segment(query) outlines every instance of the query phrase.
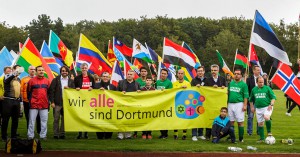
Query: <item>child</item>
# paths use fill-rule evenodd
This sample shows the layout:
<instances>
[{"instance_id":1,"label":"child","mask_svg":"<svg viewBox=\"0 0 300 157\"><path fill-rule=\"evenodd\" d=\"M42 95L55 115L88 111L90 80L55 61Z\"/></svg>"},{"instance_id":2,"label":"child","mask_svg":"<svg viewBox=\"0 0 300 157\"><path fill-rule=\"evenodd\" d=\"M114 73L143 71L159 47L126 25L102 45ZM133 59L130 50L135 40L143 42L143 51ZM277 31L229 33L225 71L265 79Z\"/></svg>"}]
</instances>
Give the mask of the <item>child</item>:
<instances>
[{"instance_id":1,"label":"child","mask_svg":"<svg viewBox=\"0 0 300 157\"><path fill-rule=\"evenodd\" d=\"M217 143L219 142L221 138L226 137L229 133L232 144L233 143L235 143L235 136L233 126L231 126L229 119L227 116L228 109L226 107L222 107L220 111L220 115L219 116L215 118L212 128L212 135L213 139L212 141L213 143Z\"/></svg>"},{"instance_id":2,"label":"child","mask_svg":"<svg viewBox=\"0 0 300 157\"><path fill-rule=\"evenodd\" d=\"M151 76L147 76L146 79L146 85L140 89L142 90L140 91L144 91L155 90L155 89L152 85L153 81ZM152 139L151 131L142 131L142 139Z\"/></svg>"}]
</instances>

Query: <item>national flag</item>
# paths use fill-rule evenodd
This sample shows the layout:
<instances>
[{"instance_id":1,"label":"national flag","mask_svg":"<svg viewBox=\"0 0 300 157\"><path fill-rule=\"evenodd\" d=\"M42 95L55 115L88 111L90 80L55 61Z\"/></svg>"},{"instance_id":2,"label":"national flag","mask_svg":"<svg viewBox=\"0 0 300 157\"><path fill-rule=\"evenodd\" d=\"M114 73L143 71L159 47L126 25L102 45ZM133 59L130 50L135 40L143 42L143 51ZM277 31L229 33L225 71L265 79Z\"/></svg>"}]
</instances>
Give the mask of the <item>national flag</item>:
<instances>
[{"instance_id":1,"label":"national flag","mask_svg":"<svg viewBox=\"0 0 300 157\"><path fill-rule=\"evenodd\" d=\"M234 77L233 73L232 73L227 65L221 55L218 51L219 50L216 50L217 56L220 63L220 68L222 68L222 70L223 70L225 74L229 74L233 77Z\"/></svg>"},{"instance_id":2,"label":"national flag","mask_svg":"<svg viewBox=\"0 0 300 157\"><path fill-rule=\"evenodd\" d=\"M139 77L139 73L140 73L138 68L133 65L125 58L124 61L124 77L126 78L128 71L131 70L135 71L134 79L140 78Z\"/></svg>"},{"instance_id":3,"label":"national flag","mask_svg":"<svg viewBox=\"0 0 300 157\"><path fill-rule=\"evenodd\" d=\"M6 47L5 46L1 49L0 54L0 75L1 77L4 72L3 70L4 68L4 67L8 66L12 66L14 59L13 57Z\"/></svg>"},{"instance_id":4,"label":"national flag","mask_svg":"<svg viewBox=\"0 0 300 157\"><path fill-rule=\"evenodd\" d=\"M194 68L197 69L200 65L201 67L201 64L199 60L199 59L196 54L190 47L187 43L183 42L182 47L186 48L188 50L193 53L196 59L196 64Z\"/></svg>"},{"instance_id":5,"label":"national flag","mask_svg":"<svg viewBox=\"0 0 300 157\"><path fill-rule=\"evenodd\" d=\"M117 60L116 60L114 64L113 64L114 66L112 72L110 83L116 87L118 86L118 83L119 81L124 79L124 76Z\"/></svg>"},{"instance_id":6,"label":"national flag","mask_svg":"<svg viewBox=\"0 0 300 157\"><path fill-rule=\"evenodd\" d=\"M299 105L300 105L300 82L295 75L292 70L287 64L281 63L280 63L279 67L271 80L275 85L279 88L292 99Z\"/></svg>"},{"instance_id":7,"label":"national flag","mask_svg":"<svg viewBox=\"0 0 300 157\"><path fill-rule=\"evenodd\" d=\"M126 56L131 57L132 57L133 49L127 46L120 41L114 38L114 47L119 50L119 52ZM115 52L115 49L114 50Z\"/></svg>"},{"instance_id":8,"label":"national flag","mask_svg":"<svg viewBox=\"0 0 300 157\"><path fill-rule=\"evenodd\" d=\"M149 51L150 54L152 59L155 63L161 62L162 60L162 58L151 48L145 43L146 46Z\"/></svg>"},{"instance_id":9,"label":"national flag","mask_svg":"<svg viewBox=\"0 0 300 157\"><path fill-rule=\"evenodd\" d=\"M132 57L137 58L139 58L149 63L152 63L153 61L150 54L149 50L145 47L138 41L134 38L133 41L133 50Z\"/></svg>"},{"instance_id":10,"label":"national flag","mask_svg":"<svg viewBox=\"0 0 300 157\"><path fill-rule=\"evenodd\" d=\"M247 68L247 67L249 63L248 64L248 60L244 53L240 51L237 49L236 52L234 64L237 65L239 65L243 67L243 68Z\"/></svg>"},{"instance_id":11,"label":"national flag","mask_svg":"<svg viewBox=\"0 0 300 157\"><path fill-rule=\"evenodd\" d=\"M124 68L124 61L125 57L121 52L115 45L114 43L113 46L113 51L116 57L119 62L117 63L119 63L121 68ZM113 43L117 42L114 40L116 40L113 36Z\"/></svg>"},{"instance_id":12,"label":"national flag","mask_svg":"<svg viewBox=\"0 0 300 157\"><path fill-rule=\"evenodd\" d=\"M78 53L78 60L76 61L84 61L90 63L89 72L93 74L96 74L100 76L103 72L106 72L111 73L112 71L112 67L110 63L108 61L103 55L96 47L87 37L82 34L80 34L79 48Z\"/></svg>"},{"instance_id":13,"label":"national flag","mask_svg":"<svg viewBox=\"0 0 300 157\"><path fill-rule=\"evenodd\" d=\"M259 12L256 9L255 18L253 24L251 36L250 41L250 43L260 47L262 48L271 56L286 64L291 65L292 65L289 60L288 56L285 50L272 29Z\"/></svg>"},{"instance_id":14,"label":"national flag","mask_svg":"<svg viewBox=\"0 0 300 157\"><path fill-rule=\"evenodd\" d=\"M196 71L193 67L193 69L188 69L184 67L181 67L181 68L185 73L184 80L189 81L187 82L191 82L193 78L197 77L196 76Z\"/></svg>"},{"instance_id":15,"label":"national flag","mask_svg":"<svg viewBox=\"0 0 300 157\"><path fill-rule=\"evenodd\" d=\"M136 68L141 69L139 68L143 67L143 64L136 58L135 57L133 64Z\"/></svg>"},{"instance_id":16,"label":"national flag","mask_svg":"<svg viewBox=\"0 0 300 157\"><path fill-rule=\"evenodd\" d=\"M263 74L263 70L261 66L256 52L253 44L250 45L250 50L249 57L250 63L255 64L253 65L258 65L260 67L261 71L261 76Z\"/></svg>"},{"instance_id":17,"label":"national flag","mask_svg":"<svg viewBox=\"0 0 300 157\"><path fill-rule=\"evenodd\" d=\"M161 69L166 69L168 70L168 74L167 78L172 82L178 81L176 79L176 70L174 66L174 65L166 63L164 63L160 62L159 65L158 70L158 74L157 79L161 79L160 78Z\"/></svg>"},{"instance_id":18,"label":"national flag","mask_svg":"<svg viewBox=\"0 0 300 157\"><path fill-rule=\"evenodd\" d=\"M191 69L195 67L196 63L196 59L194 54L185 48L180 45L177 44L166 38L164 38L163 55L163 62L166 63L167 63L184 67L186 66L186 68Z\"/></svg>"},{"instance_id":19,"label":"national flag","mask_svg":"<svg viewBox=\"0 0 300 157\"><path fill-rule=\"evenodd\" d=\"M73 52L69 50L58 36L51 30L50 29L49 43L49 47L54 56L60 58L66 65L70 67L74 60L73 57Z\"/></svg>"},{"instance_id":20,"label":"national flag","mask_svg":"<svg viewBox=\"0 0 300 157\"><path fill-rule=\"evenodd\" d=\"M108 47L107 58L107 59L110 63L112 66L113 64L116 60L117 59L114 53L113 49L113 45L109 39Z\"/></svg>"},{"instance_id":21,"label":"national flag","mask_svg":"<svg viewBox=\"0 0 300 157\"><path fill-rule=\"evenodd\" d=\"M58 59L54 57L45 41L44 40L40 51L40 52L43 58L46 62L50 68L54 76L58 76L60 73L60 69L62 65L63 67L63 63Z\"/></svg>"},{"instance_id":22,"label":"national flag","mask_svg":"<svg viewBox=\"0 0 300 157\"><path fill-rule=\"evenodd\" d=\"M12 50L11 49L10 53L13 57L14 59L18 58L18 54Z\"/></svg>"},{"instance_id":23,"label":"national flag","mask_svg":"<svg viewBox=\"0 0 300 157\"><path fill-rule=\"evenodd\" d=\"M23 43L19 42L19 54L21 52L23 45Z\"/></svg>"},{"instance_id":24,"label":"national flag","mask_svg":"<svg viewBox=\"0 0 300 157\"><path fill-rule=\"evenodd\" d=\"M16 63L17 64L23 67L24 67L24 71L27 72L30 65L32 65L36 67L38 66L42 66L44 68L45 74L45 78L46 76L49 80L51 82L53 78L53 74L52 74L51 70L44 59L43 58L38 50L30 39L31 38L27 38L26 42L24 44Z\"/></svg>"}]
</instances>

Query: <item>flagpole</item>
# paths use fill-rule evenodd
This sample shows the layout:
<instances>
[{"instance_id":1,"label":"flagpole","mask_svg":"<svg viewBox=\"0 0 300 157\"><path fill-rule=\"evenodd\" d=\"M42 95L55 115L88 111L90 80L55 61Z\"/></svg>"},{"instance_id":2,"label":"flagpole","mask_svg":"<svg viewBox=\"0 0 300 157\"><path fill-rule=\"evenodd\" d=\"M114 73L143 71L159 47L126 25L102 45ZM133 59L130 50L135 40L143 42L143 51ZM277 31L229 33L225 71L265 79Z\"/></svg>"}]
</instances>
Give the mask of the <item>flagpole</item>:
<instances>
[{"instance_id":1,"label":"flagpole","mask_svg":"<svg viewBox=\"0 0 300 157\"><path fill-rule=\"evenodd\" d=\"M299 13L299 17L298 21L299 19L298 24L298 58L296 59L299 59L300 51L300 15Z\"/></svg>"},{"instance_id":2,"label":"flagpole","mask_svg":"<svg viewBox=\"0 0 300 157\"><path fill-rule=\"evenodd\" d=\"M253 34L254 27L256 19L255 21L255 19L257 11L256 9L253 21L253 23L251 31L250 39L249 43L248 56L248 60L250 60L250 55L251 51L250 53L251 49L251 38ZM249 73L250 69L249 68L245 69L247 70L247 74L249 77L249 75L250 71Z\"/></svg>"},{"instance_id":3,"label":"flagpole","mask_svg":"<svg viewBox=\"0 0 300 157\"><path fill-rule=\"evenodd\" d=\"M233 66L233 70L231 71L234 71L236 59L238 48L236 50L234 62Z\"/></svg>"},{"instance_id":4,"label":"flagpole","mask_svg":"<svg viewBox=\"0 0 300 157\"><path fill-rule=\"evenodd\" d=\"M50 30L49 41L48 39L49 49L51 46L51 42L50 42L52 34L52 32L51 34L52 30Z\"/></svg>"}]
</instances>

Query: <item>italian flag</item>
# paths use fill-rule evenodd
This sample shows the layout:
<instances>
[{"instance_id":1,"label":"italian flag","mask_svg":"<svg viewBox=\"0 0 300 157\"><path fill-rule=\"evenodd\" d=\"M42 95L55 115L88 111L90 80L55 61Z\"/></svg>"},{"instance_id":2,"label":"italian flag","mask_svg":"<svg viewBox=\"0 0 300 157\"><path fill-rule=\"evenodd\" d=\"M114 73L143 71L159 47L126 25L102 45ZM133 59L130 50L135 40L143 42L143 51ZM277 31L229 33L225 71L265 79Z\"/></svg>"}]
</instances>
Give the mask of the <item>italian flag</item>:
<instances>
[{"instance_id":1,"label":"italian flag","mask_svg":"<svg viewBox=\"0 0 300 157\"><path fill-rule=\"evenodd\" d=\"M227 65L221 55L218 51L219 50L216 50L219 62L220 62L220 66L224 72L225 74L229 74L233 77L234 77L233 73L232 73Z\"/></svg>"}]
</instances>

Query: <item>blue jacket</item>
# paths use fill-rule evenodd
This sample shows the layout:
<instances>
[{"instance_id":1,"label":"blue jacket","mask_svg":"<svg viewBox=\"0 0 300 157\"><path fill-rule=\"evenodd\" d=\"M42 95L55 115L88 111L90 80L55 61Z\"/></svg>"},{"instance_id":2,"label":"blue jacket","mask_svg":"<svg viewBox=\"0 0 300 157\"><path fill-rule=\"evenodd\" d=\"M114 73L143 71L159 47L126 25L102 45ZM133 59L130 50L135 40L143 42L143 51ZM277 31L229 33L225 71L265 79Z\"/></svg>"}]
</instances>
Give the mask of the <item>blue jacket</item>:
<instances>
[{"instance_id":1,"label":"blue jacket","mask_svg":"<svg viewBox=\"0 0 300 157\"><path fill-rule=\"evenodd\" d=\"M225 133L224 134L229 131L230 127L230 121L228 117L223 118L220 116L219 116L215 118L213 123L212 130L212 137L219 137L221 136L220 133L221 132Z\"/></svg>"}]
</instances>

